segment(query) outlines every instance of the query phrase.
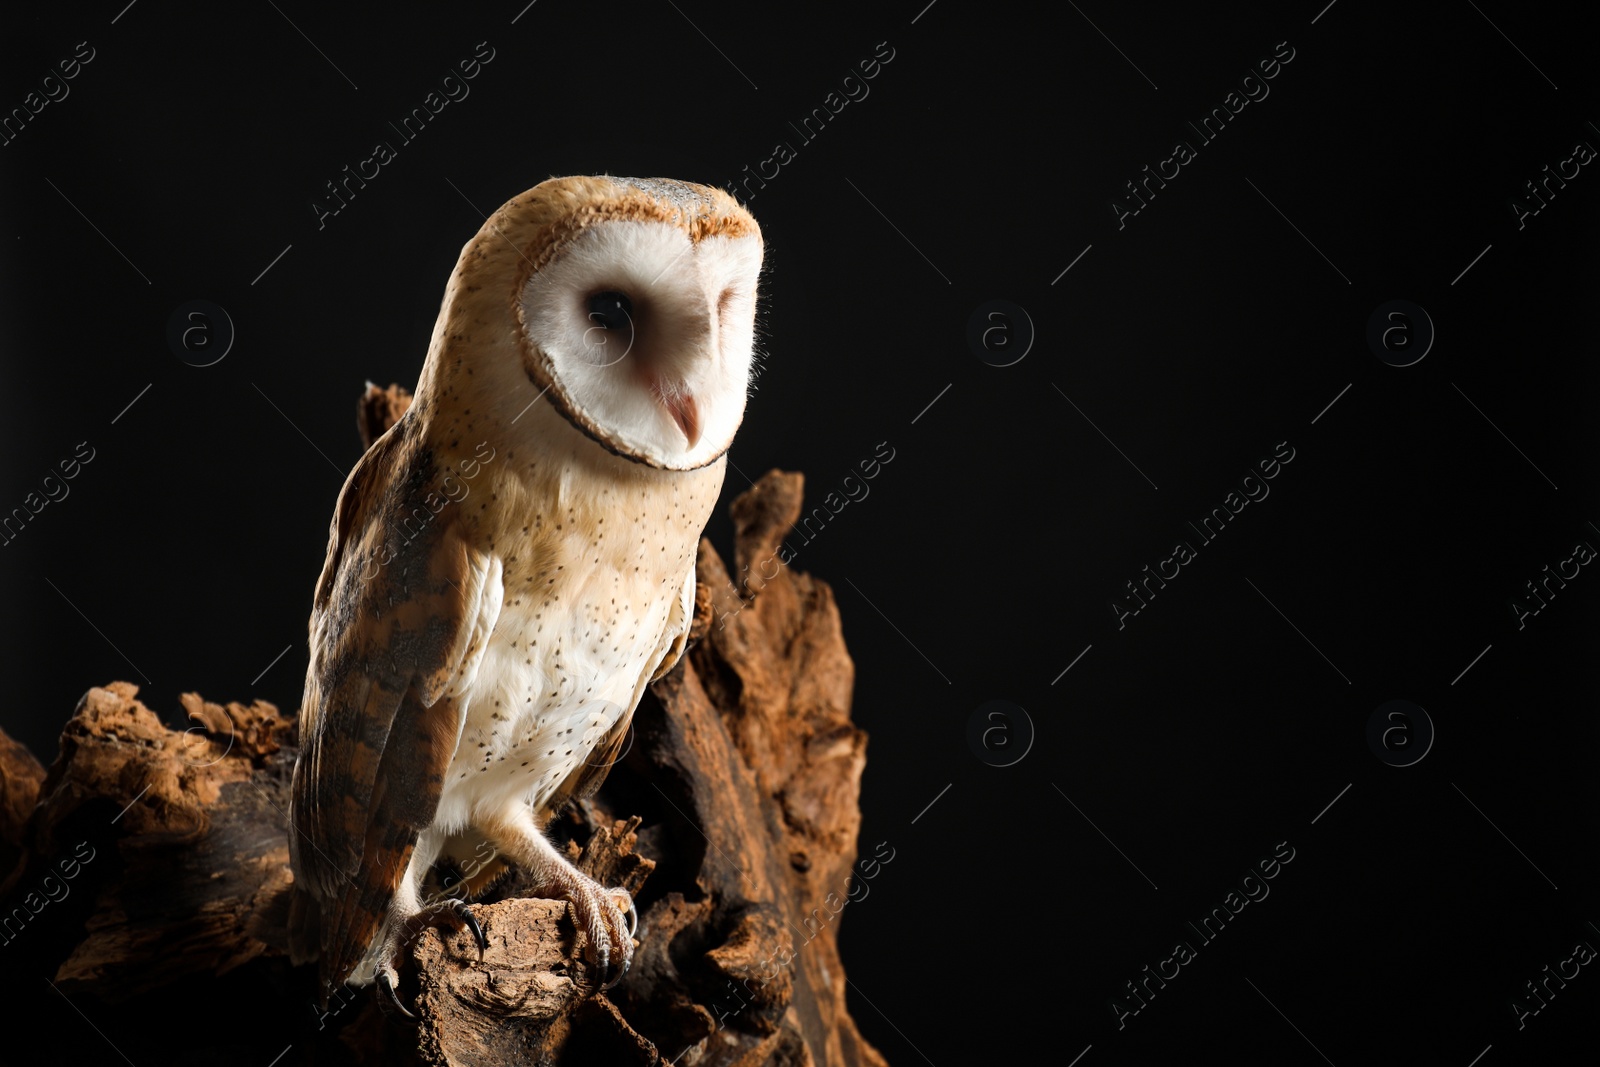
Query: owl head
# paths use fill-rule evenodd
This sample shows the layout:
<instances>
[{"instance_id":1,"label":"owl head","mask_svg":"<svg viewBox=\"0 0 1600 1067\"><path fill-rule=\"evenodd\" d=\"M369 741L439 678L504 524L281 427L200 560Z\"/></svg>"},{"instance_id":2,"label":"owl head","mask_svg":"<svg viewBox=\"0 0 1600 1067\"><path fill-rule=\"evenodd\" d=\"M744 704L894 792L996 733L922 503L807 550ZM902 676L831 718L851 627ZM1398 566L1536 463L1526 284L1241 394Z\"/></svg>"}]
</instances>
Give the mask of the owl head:
<instances>
[{"instance_id":1,"label":"owl head","mask_svg":"<svg viewBox=\"0 0 1600 1067\"><path fill-rule=\"evenodd\" d=\"M530 403L546 404L578 430L614 454L657 468L683 471L705 466L725 454L743 417L754 357L757 286L764 246L756 221L731 196L716 188L663 179L570 177L547 180L501 207L464 249L450 284L419 391L468 391L515 422Z\"/></svg>"}]
</instances>

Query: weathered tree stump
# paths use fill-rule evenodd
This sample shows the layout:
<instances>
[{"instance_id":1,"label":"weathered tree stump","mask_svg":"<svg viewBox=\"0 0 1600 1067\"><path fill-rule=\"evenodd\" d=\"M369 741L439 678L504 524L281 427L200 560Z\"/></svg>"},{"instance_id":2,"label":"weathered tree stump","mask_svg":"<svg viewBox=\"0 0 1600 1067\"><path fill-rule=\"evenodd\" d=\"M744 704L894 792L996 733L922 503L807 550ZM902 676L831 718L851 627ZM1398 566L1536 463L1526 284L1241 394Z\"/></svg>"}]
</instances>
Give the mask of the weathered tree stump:
<instances>
[{"instance_id":1,"label":"weathered tree stump","mask_svg":"<svg viewBox=\"0 0 1600 1067\"><path fill-rule=\"evenodd\" d=\"M836 932L853 886L874 876L893 851L857 861L858 791L867 738L849 720L853 673L830 588L777 562L776 548L801 509L802 476L773 470L734 502L736 578L706 540L700 544L694 647L678 668L650 689L635 716L631 747L595 798L570 807L551 828L587 872L633 891L640 916L637 954L622 983L599 992L566 902L533 898L514 869L490 886L474 905L490 945L481 962L469 936L427 930L416 940L401 992L418 1019L385 1011L369 989L315 1009L311 969L289 966L283 926L289 871L285 814L295 751L295 721L267 702L215 704L185 693L188 731L167 728L126 681L89 689L63 731L60 755L47 773L26 750L0 734L0 972L65 1019L93 1019L83 1047L172 1063L279 1054L283 1063L737 1065L881 1065L884 1059L862 1039L849 1015ZM359 420L366 441L404 414L410 395L369 385Z\"/></svg>"}]
</instances>

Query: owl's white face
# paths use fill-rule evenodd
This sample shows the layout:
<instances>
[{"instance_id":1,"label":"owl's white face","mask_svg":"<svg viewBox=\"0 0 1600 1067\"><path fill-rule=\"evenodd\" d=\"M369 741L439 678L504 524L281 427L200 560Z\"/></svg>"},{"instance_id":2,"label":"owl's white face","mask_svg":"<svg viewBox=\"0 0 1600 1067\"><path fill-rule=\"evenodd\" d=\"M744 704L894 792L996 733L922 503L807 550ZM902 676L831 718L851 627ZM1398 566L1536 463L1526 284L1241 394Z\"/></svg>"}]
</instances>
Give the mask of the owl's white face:
<instances>
[{"instance_id":1,"label":"owl's white face","mask_svg":"<svg viewBox=\"0 0 1600 1067\"><path fill-rule=\"evenodd\" d=\"M616 449L656 466L679 470L700 467L725 452L742 419L754 356L756 291L763 251L760 236L707 236L693 244L684 229L668 222L612 219L591 224L530 277L520 296L521 323L530 344L549 361L551 387Z\"/></svg>"}]
</instances>

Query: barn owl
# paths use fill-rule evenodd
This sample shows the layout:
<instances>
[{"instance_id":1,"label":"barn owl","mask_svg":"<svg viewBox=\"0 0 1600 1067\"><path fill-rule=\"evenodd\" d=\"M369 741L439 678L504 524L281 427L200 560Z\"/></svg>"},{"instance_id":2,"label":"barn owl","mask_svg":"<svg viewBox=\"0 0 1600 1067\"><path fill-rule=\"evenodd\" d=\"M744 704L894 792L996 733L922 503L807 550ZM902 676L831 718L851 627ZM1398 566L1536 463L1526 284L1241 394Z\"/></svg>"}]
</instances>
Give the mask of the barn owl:
<instances>
[{"instance_id":1,"label":"barn owl","mask_svg":"<svg viewBox=\"0 0 1600 1067\"><path fill-rule=\"evenodd\" d=\"M692 618L696 545L723 483L727 450L742 419L754 360L755 304L764 243L755 220L723 190L663 179L572 177L546 181L503 205L465 246L450 278L411 408L359 461L339 494L309 624L310 661L299 718L301 747L292 782L290 940L295 960L320 959L321 1003L341 984L379 984L398 1005L396 964L422 923L460 924L486 944L468 905L457 899L424 902L422 879L451 844L473 836L532 874L548 894L569 899L603 981L620 979L632 957L631 899L577 871L542 831L566 799L593 791L618 753L643 689L678 663Z\"/></svg>"}]
</instances>

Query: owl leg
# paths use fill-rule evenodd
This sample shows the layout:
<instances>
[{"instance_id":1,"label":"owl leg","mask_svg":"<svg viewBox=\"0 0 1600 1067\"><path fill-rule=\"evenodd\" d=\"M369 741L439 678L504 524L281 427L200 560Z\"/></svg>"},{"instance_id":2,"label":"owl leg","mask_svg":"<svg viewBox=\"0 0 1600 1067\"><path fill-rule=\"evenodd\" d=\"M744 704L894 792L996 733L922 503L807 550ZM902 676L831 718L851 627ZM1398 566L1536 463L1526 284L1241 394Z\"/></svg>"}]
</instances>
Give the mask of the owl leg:
<instances>
[{"instance_id":1,"label":"owl leg","mask_svg":"<svg viewBox=\"0 0 1600 1067\"><path fill-rule=\"evenodd\" d=\"M375 981L395 1006L408 1017L415 1017L399 1000L397 989L399 984L398 965L417 936L428 926L452 930L468 929L474 937L481 962L487 947L487 938L469 906L462 900L451 897L422 898L419 890L423 876L438 854L440 843L426 832L419 840L403 877L390 903L385 935L377 954Z\"/></svg>"},{"instance_id":2,"label":"owl leg","mask_svg":"<svg viewBox=\"0 0 1600 1067\"><path fill-rule=\"evenodd\" d=\"M609 989L622 979L630 965L634 949L633 935L637 928L637 917L630 894L621 887L607 888L577 869L541 832L527 806L519 804L493 817L474 820L499 849L533 876L541 891L570 902L578 928L584 932L602 982L601 989Z\"/></svg>"}]
</instances>

